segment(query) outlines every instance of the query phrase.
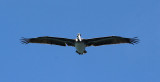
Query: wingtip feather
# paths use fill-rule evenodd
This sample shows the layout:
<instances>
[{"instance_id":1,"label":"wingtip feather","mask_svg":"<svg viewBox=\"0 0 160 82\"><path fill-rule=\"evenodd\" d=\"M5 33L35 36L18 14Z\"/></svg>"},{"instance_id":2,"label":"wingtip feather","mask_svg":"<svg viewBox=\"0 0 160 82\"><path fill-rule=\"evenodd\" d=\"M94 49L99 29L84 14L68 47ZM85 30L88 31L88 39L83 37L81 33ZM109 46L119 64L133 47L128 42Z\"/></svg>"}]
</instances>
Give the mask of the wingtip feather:
<instances>
[{"instance_id":1,"label":"wingtip feather","mask_svg":"<svg viewBox=\"0 0 160 82\"><path fill-rule=\"evenodd\" d=\"M29 43L29 39L27 38L22 37L21 39L20 39L22 44L28 44Z\"/></svg>"},{"instance_id":2,"label":"wingtip feather","mask_svg":"<svg viewBox=\"0 0 160 82\"><path fill-rule=\"evenodd\" d=\"M130 43L134 45L134 44L138 44L139 42L139 41L138 37L135 37L130 39Z\"/></svg>"}]
</instances>

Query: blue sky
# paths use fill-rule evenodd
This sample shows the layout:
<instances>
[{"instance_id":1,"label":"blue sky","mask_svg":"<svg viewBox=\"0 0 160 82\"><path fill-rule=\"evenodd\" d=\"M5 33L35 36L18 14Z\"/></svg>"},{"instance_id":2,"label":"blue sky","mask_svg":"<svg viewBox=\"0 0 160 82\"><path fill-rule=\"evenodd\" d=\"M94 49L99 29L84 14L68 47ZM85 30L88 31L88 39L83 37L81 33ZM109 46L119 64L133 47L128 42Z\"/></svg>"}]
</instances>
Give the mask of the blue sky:
<instances>
[{"instance_id":1,"label":"blue sky","mask_svg":"<svg viewBox=\"0 0 160 82\"><path fill-rule=\"evenodd\" d=\"M160 82L160 44L160 40L159 36L160 34L160 0L0 0L0 34L1 38L0 49L0 82ZM89 52L86 54L81 56L75 53L75 47L64 47L53 45L31 44L25 45L21 44L19 38L24 37L29 38L41 36L50 36L70 38L76 38L77 33L81 33L83 38L89 38L109 36L113 35L125 37L139 37L140 43L136 45L125 44L113 45L102 46L96 47L90 47L86 49Z\"/></svg>"}]
</instances>

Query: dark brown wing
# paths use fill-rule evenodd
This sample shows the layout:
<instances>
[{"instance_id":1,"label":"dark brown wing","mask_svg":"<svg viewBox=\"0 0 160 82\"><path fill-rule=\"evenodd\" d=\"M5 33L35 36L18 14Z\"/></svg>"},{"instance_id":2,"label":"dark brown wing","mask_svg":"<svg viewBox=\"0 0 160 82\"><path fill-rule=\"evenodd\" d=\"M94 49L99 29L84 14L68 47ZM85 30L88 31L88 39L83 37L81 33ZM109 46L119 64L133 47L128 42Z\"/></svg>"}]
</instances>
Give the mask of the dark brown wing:
<instances>
[{"instance_id":1,"label":"dark brown wing","mask_svg":"<svg viewBox=\"0 0 160 82\"><path fill-rule=\"evenodd\" d=\"M73 39L62 38L56 37L50 37L46 36L44 37L30 38L23 38L22 37L21 42L26 44L31 43L35 43L48 44L58 45L62 46L66 46L66 44L69 46L74 46L75 40Z\"/></svg>"},{"instance_id":2,"label":"dark brown wing","mask_svg":"<svg viewBox=\"0 0 160 82\"><path fill-rule=\"evenodd\" d=\"M133 44L138 42L139 40L138 41L137 37L133 38L127 38L116 36L110 36L108 37L103 37L90 39L86 39L82 40L86 43L87 46L98 46L105 45L114 44L127 43Z\"/></svg>"}]
</instances>

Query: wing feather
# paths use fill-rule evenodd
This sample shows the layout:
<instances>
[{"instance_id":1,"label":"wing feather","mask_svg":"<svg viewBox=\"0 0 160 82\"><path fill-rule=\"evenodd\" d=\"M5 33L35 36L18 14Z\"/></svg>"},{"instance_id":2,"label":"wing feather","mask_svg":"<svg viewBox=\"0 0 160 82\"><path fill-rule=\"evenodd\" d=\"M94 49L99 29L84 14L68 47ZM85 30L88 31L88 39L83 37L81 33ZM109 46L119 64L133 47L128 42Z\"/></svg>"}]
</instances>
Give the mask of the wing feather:
<instances>
[{"instance_id":1,"label":"wing feather","mask_svg":"<svg viewBox=\"0 0 160 82\"><path fill-rule=\"evenodd\" d=\"M127 43L133 44L138 43L139 39L138 41L137 37L131 38L127 38L116 36L110 36L108 37L104 37L89 39L84 39L84 43L85 42L87 46L96 46L107 45L114 44Z\"/></svg>"}]
</instances>

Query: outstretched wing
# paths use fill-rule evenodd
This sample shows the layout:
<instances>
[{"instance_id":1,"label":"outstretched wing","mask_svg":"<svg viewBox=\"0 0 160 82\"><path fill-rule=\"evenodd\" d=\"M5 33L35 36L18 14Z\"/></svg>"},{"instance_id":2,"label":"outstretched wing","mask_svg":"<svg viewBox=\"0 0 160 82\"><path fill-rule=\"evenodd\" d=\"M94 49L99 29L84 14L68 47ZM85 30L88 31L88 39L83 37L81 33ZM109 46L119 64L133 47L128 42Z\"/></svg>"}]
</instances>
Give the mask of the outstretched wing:
<instances>
[{"instance_id":1,"label":"outstretched wing","mask_svg":"<svg viewBox=\"0 0 160 82\"><path fill-rule=\"evenodd\" d=\"M43 37L31 38L23 38L22 37L21 42L26 44L31 43L37 43L46 44L57 45L62 46L66 46L66 44L69 46L74 46L75 40L73 39L62 38L56 37L52 37L47 36Z\"/></svg>"},{"instance_id":2,"label":"outstretched wing","mask_svg":"<svg viewBox=\"0 0 160 82\"><path fill-rule=\"evenodd\" d=\"M105 45L114 44L127 43L134 44L138 42L139 40L138 41L137 37L131 38L127 38L116 36L110 36L108 37L102 37L98 38L86 39L82 40L86 43L87 46L98 46Z\"/></svg>"}]
</instances>

